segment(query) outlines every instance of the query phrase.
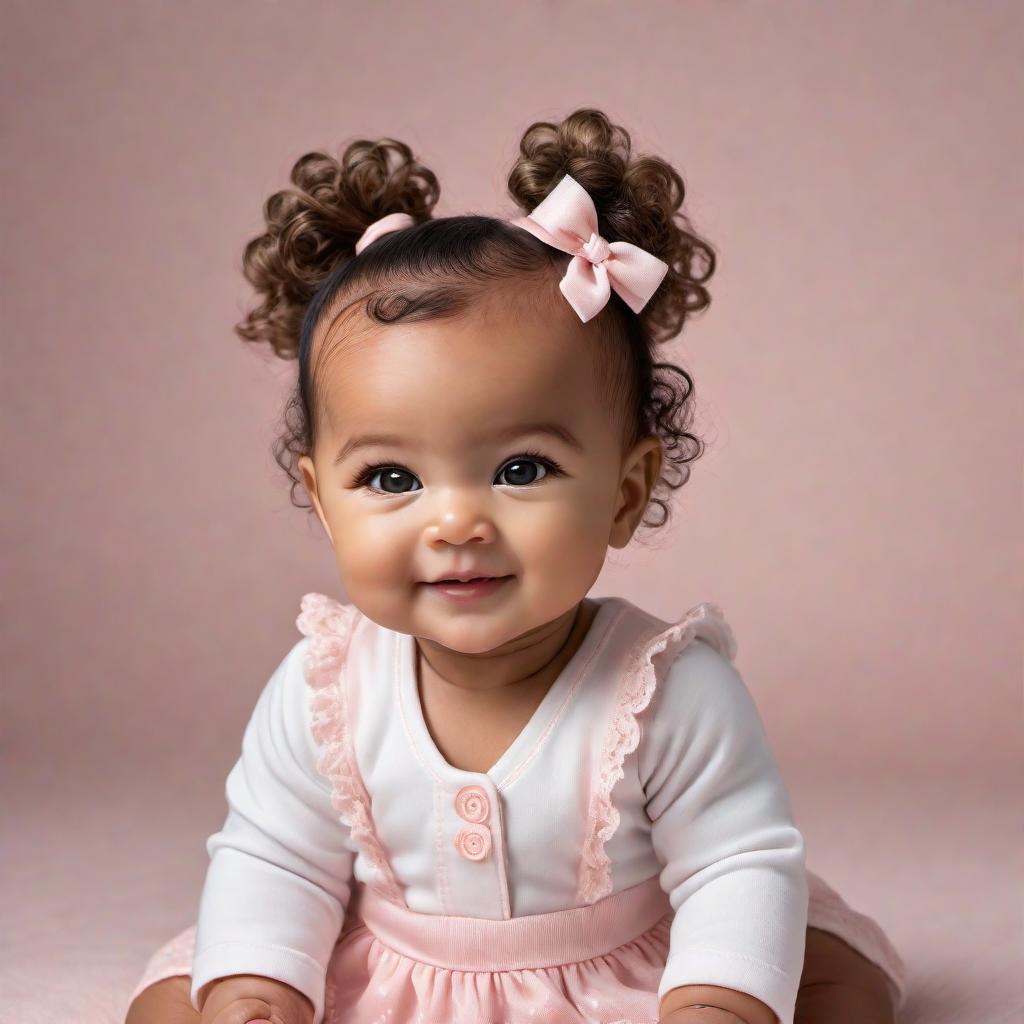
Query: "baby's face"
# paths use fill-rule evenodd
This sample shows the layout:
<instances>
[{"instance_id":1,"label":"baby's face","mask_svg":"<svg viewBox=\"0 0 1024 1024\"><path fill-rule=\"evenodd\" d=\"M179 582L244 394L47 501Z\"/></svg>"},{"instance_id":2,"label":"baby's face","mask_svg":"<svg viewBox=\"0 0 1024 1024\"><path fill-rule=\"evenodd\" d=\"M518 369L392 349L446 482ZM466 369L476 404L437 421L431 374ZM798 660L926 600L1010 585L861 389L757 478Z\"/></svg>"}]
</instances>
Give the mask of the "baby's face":
<instances>
[{"instance_id":1,"label":"baby's face","mask_svg":"<svg viewBox=\"0 0 1024 1024\"><path fill-rule=\"evenodd\" d=\"M324 395L320 434L313 457L299 459L305 483L335 551L340 578L350 601L372 620L388 628L431 640L465 654L487 652L568 612L586 595L603 566L608 546L624 547L641 518L660 463L660 442L651 436L623 454L621 428L599 393L587 335L567 303L553 315L511 311L490 303L461 319L375 327L358 336L317 342L328 355L316 365ZM509 578L489 595L459 604L446 599L430 581L466 574Z\"/></svg>"}]
</instances>

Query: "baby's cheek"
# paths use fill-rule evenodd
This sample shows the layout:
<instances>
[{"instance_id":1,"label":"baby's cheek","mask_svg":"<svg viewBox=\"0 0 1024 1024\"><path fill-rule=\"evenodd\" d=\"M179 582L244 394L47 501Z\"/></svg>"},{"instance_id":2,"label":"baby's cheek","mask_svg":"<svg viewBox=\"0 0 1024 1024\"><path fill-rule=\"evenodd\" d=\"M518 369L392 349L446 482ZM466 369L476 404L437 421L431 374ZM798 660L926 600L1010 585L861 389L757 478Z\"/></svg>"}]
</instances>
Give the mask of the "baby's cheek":
<instances>
[{"instance_id":1,"label":"baby's cheek","mask_svg":"<svg viewBox=\"0 0 1024 1024\"><path fill-rule=\"evenodd\" d=\"M550 588L564 590L567 597L578 599L600 571L606 554L608 531L608 518L576 504L561 506L547 506L529 522L523 524L511 541L526 576L533 574L547 575Z\"/></svg>"},{"instance_id":2,"label":"baby's cheek","mask_svg":"<svg viewBox=\"0 0 1024 1024\"><path fill-rule=\"evenodd\" d=\"M340 579L351 600L361 607L396 599L402 591L414 585L416 561L408 548L408 540L383 521L351 521L334 530L334 550Z\"/></svg>"}]
</instances>

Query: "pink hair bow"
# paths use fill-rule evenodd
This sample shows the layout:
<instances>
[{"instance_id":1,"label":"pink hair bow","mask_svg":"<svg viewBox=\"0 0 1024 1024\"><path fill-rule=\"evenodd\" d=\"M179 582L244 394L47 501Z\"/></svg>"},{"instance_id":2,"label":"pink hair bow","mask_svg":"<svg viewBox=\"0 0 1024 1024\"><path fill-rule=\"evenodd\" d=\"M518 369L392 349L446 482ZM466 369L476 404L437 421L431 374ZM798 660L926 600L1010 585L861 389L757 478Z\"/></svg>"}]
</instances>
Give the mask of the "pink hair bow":
<instances>
[{"instance_id":1,"label":"pink hair bow","mask_svg":"<svg viewBox=\"0 0 1024 1024\"><path fill-rule=\"evenodd\" d=\"M613 288L635 313L639 313L655 292L668 272L668 264L640 247L625 241L609 242L597 233L597 214L591 195L568 173L539 205L526 216L509 220L548 244L574 256L559 284L560 290L582 321L587 322L605 306Z\"/></svg>"}]
</instances>

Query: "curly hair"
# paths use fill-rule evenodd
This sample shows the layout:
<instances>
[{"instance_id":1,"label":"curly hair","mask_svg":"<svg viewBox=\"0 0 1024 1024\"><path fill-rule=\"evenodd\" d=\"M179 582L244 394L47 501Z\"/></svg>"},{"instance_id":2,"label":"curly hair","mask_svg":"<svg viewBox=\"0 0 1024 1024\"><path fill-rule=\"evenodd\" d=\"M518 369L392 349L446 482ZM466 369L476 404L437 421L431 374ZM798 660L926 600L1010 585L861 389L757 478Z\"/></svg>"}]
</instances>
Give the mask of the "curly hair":
<instances>
[{"instance_id":1,"label":"curly hair","mask_svg":"<svg viewBox=\"0 0 1024 1024\"><path fill-rule=\"evenodd\" d=\"M500 218L472 214L442 218L431 216L440 194L437 178L402 141L386 138L350 142L339 159L318 151L306 153L293 166L290 177L295 188L274 192L264 203L265 232L250 240L244 249L243 274L263 299L234 330L243 340L268 343L277 357L299 360L298 380L284 408L283 431L272 446L274 459L290 478L292 504L312 509L294 497L302 481L296 469L299 456L313 453L323 392L310 364L311 341L329 317L332 325L345 309L361 308L370 320L383 324L457 316L471 306L494 281L519 277L558 282L571 257ZM705 443L693 433L693 380L684 368L654 359L656 347L679 334L687 318L710 306L706 283L716 268L712 244L697 235L682 210L685 186L677 170L660 157L631 153L630 135L598 109L581 107L559 123L537 121L526 129L507 180L510 195L524 214L535 208L567 173L580 183L594 200L601 236L639 245L668 264L668 274L640 314L635 314L614 291L604 309L585 326L601 344L608 398L622 413L624 450L645 436L658 435L662 446L662 468L640 526L658 529L670 519L670 495L690 478L690 463L702 454ZM355 244L369 223L396 211L411 215L413 226L381 236L356 257ZM651 507L660 518L647 520Z\"/></svg>"}]
</instances>

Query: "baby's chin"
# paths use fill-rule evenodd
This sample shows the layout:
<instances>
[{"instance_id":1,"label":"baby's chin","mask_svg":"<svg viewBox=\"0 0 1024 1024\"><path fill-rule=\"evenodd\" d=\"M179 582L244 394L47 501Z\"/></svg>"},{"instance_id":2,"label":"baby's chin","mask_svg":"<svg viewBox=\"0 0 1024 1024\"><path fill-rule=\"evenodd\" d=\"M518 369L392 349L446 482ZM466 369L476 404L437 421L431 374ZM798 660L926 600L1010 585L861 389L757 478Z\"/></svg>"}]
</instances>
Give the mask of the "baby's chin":
<instances>
[{"instance_id":1,"label":"baby's chin","mask_svg":"<svg viewBox=\"0 0 1024 1024\"><path fill-rule=\"evenodd\" d=\"M518 585L517 577L512 576L488 587L485 593L460 592L463 588L448 588L447 592L441 592L432 584L422 584L423 592L418 601L410 630L418 639L435 643L464 655L500 654L500 649L539 625L516 598L514 592Z\"/></svg>"}]
</instances>

